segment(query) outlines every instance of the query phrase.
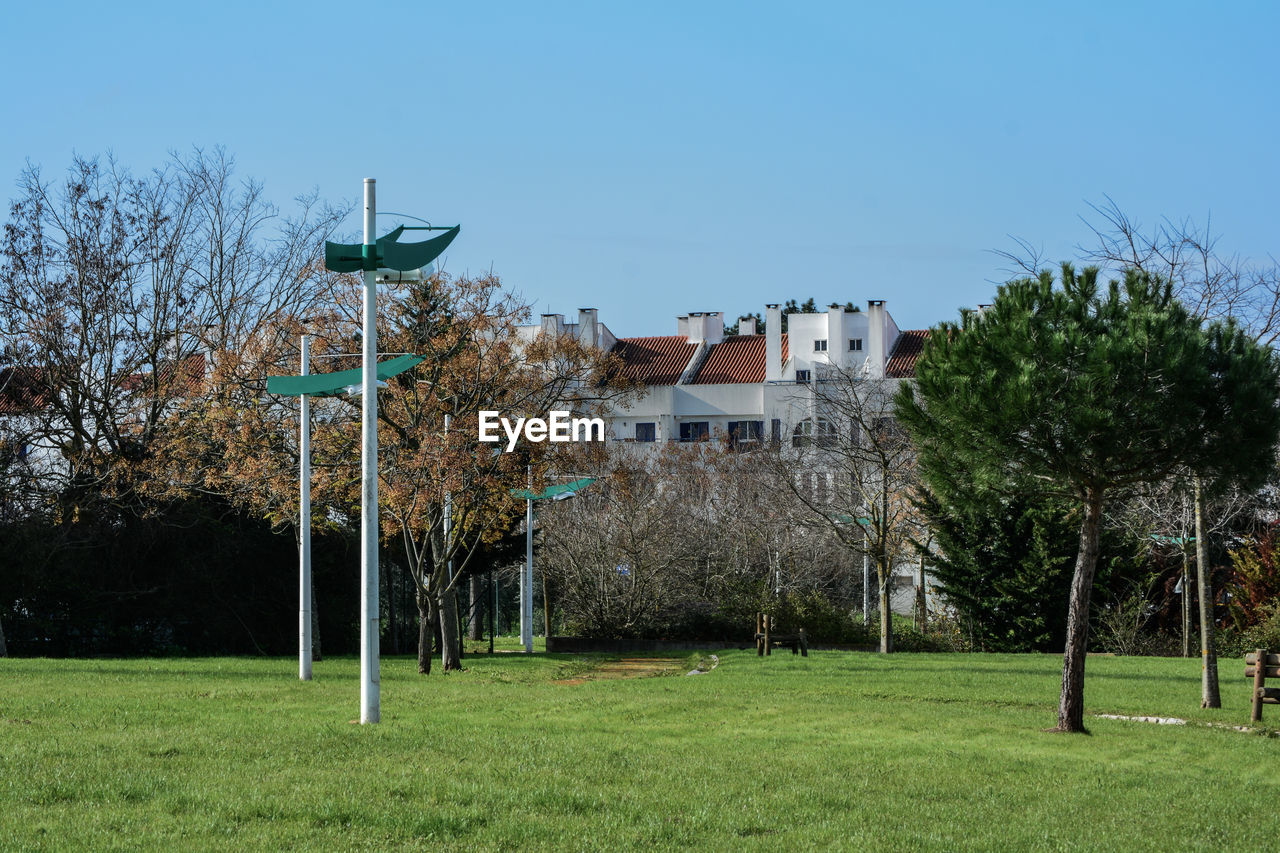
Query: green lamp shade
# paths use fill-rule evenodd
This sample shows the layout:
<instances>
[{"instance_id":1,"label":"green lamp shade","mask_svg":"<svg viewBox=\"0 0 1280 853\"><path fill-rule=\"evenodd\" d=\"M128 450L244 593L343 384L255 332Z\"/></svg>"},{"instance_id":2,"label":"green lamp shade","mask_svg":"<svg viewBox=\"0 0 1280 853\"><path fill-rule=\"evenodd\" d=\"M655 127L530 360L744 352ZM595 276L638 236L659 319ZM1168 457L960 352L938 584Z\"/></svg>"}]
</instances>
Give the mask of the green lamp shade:
<instances>
[{"instance_id":1,"label":"green lamp shade","mask_svg":"<svg viewBox=\"0 0 1280 853\"><path fill-rule=\"evenodd\" d=\"M269 393L285 396L299 396L303 395L319 397L338 396L349 386L361 384L363 379L362 367L348 370L303 376L269 376L267 388ZM386 380L407 370L424 360L425 356L413 355L401 355L378 364L376 373L378 380Z\"/></svg>"},{"instance_id":2,"label":"green lamp shade","mask_svg":"<svg viewBox=\"0 0 1280 853\"><path fill-rule=\"evenodd\" d=\"M325 241L325 266L329 271L342 273L383 268L401 271L415 270L426 266L443 253L460 231L460 226L454 226L438 236L425 241L402 243L398 241L406 226L400 226L376 241L375 256L366 267L362 244L344 244Z\"/></svg>"},{"instance_id":3,"label":"green lamp shade","mask_svg":"<svg viewBox=\"0 0 1280 853\"><path fill-rule=\"evenodd\" d=\"M511 490L512 497L523 500L539 500L554 499L571 496L594 481L596 479L587 477L569 483L551 486L541 493L534 493L528 490Z\"/></svg>"}]
</instances>

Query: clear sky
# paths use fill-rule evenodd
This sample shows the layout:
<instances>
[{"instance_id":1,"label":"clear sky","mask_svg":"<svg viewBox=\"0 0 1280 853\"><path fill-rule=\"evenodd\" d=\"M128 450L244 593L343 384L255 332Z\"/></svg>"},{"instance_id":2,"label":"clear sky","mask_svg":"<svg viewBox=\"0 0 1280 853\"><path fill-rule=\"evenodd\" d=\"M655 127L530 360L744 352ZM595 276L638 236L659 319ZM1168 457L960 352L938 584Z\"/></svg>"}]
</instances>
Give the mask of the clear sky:
<instances>
[{"instance_id":1,"label":"clear sky","mask_svg":"<svg viewBox=\"0 0 1280 853\"><path fill-rule=\"evenodd\" d=\"M453 273L494 271L544 313L594 306L618 335L673 334L676 314L721 309L732 317L790 297L834 301L882 299L903 328L923 328L991 298L1003 264L989 251L1020 235L1061 259L1089 235L1079 217L1107 194L1140 222L1210 216L1225 248L1259 260L1279 252L1276 207L1280 194L1280 69L1274 58L1280 3L828 3L674 2L290 4L259 3L27 3L7 7L2 26L6 121L0 140L0 172L8 191L28 158L51 176L64 170L72 154L109 152L138 172L160 164L170 151L223 144L278 203L315 187L325 198L355 202L365 176L377 177L379 207L464 227L444 265Z\"/></svg>"}]
</instances>

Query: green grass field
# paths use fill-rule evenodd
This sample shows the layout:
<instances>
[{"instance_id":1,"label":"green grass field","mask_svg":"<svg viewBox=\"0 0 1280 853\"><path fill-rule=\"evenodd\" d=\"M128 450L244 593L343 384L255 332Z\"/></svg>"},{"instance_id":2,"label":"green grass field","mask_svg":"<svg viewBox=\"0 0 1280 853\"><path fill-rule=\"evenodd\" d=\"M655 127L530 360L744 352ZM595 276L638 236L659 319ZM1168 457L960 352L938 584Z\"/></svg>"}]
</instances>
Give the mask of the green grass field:
<instances>
[{"instance_id":1,"label":"green grass field","mask_svg":"<svg viewBox=\"0 0 1280 853\"><path fill-rule=\"evenodd\" d=\"M711 674L555 683L591 673L602 659L518 655L468 656L466 672L420 678L409 658L383 659L381 725L351 725L358 712L358 662L348 658L317 663L314 683L299 683L291 659L0 660L0 849L426 849L635 848L952 850L979 849L1245 850L1272 847L1280 836L1280 739L1216 728L1091 719L1091 736L1051 735L1062 663L1057 655L898 655L816 652L807 658L726 651ZM1199 660L1099 657L1088 660L1087 712L1171 716L1233 724L1246 723L1248 686L1237 661L1223 662L1223 710L1199 712ZM1268 707L1269 723L1280 721L1280 708Z\"/></svg>"}]
</instances>

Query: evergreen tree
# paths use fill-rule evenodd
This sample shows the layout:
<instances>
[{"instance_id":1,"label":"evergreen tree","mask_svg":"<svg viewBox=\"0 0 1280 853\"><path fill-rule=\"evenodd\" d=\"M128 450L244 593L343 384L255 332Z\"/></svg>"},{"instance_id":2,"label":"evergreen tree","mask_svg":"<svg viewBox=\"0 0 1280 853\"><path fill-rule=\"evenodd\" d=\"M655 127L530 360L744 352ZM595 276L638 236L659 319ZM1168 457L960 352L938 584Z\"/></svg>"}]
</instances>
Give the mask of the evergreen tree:
<instances>
[{"instance_id":1,"label":"evergreen tree","mask_svg":"<svg viewBox=\"0 0 1280 853\"><path fill-rule=\"evenodd\" d=\"M785 334L788 330L788 315L792 313L817 313L818 309L814 298L810 297L801 305L794 299L789 299L783 306L781 314L781 331ZM759 312L740 314L734 323L725 327L724 331L725 335L738 335L741 320L755 318L757 334L764 334L766 323ZM856 313L861 310L849 300L843 307L847 312Z\"/></svg>"},{"instance_id":2,"label":"evergreen tree","mask_svg":"<svg viewBox=\"0 0 1280 853\"><path fill-rule=\"evenodd\" d=\"M1255 481L1269 468L1280 425L1277 390L1280 368L1274 355L1228 323L1206 329L1173 298L1168 283L1135 269L1100 292L1096 267L1077 272L1063 263L1061 289L1049 273L1003 285L990 309L935 328L917 365L916 383L902 387L898 400L899 417L916 442L922 481L942 493L963 483L975 493L1055 496L1078 507L1079 537L1070 590L1058 731L1083 731L1083 682L1090 600L1097 566L1103 505L1108 495L1135 484L1160 480L1178 465L1213 474L1214 483Z\"/></svg>"},{"instance_id":3,"label":"evergreen tree","mask_svg":"<svg viewBox=\"0 0 1280 853\"><path fill-rule=\"evenodd\" d=\"M998 652L1055 651L1064 648L1067 610L1076 545L1078 521L1068 501L1024 495L974 494L970 489L940 494L929 492L919 506L937 547L931 554L932 572L939 590L983 649ZM1116 532L1103 530L1097 583L1111 586L1127 577L1126 543Z\"/></svg>"}]
</instances>

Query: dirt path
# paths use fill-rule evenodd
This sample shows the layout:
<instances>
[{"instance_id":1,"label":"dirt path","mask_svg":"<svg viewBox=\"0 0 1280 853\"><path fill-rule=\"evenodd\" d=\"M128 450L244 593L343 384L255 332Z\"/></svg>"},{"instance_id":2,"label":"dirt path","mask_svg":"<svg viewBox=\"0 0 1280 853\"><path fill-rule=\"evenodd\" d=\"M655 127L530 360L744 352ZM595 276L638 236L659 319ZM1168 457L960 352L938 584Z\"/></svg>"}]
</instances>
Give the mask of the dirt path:
<instances>
[{"instance_id":1,"label":"dirt path","mask_svg":"<svg viewBox=\"0 0 1280 853\"><path fill-rule=\"evenodd\" d=\"M593 670L573 677L554 681L555 684L574 685L596 680L638 678L650 677L677 673L683 670L683 659L662 657L632 657L603 661Z\"/></svg>"}]
</instances>

